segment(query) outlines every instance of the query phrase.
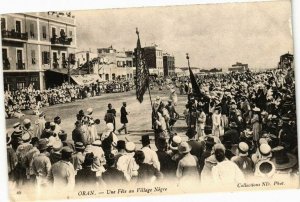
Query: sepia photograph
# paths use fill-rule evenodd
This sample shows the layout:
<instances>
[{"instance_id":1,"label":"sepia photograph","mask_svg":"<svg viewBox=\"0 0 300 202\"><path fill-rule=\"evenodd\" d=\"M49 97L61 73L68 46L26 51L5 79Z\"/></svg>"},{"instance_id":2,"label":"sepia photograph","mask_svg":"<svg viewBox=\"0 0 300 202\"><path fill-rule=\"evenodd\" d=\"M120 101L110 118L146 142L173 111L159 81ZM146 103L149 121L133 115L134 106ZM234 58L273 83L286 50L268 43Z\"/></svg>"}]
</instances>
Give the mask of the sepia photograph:
<instances>
[{"instance_id":1,"label":"sepia photograph","mask_svg":"<svg viewBox=\"0 0 300 202\"><path fill-rule=\"evenodd\" d=\"M1 137L6 140L6 164L8 195L11 201L57 200L66 199L88 199L114 197L165 195L218 192L236 192L289 189L299 189L298 137L297 131L294 48L291 0L274 0L268 1L233 3L203 4L100 9L23 12L1 14L1 67L4 109L1 116L5 117L5 134Z\"/></svg>"}]
</instances>

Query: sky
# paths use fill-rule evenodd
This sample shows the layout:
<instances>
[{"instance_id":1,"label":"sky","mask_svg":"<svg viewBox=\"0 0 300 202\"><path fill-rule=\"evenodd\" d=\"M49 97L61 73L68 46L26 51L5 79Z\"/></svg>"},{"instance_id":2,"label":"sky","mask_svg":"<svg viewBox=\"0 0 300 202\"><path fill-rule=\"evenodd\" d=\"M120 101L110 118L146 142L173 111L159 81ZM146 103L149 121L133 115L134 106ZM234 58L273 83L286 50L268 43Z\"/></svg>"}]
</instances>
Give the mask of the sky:
<instances>
[{"instance_id":1,"label":"sky","mask_svg":"<svg viewBox=\"0 0 300 202\"><path fill-rule=\"evenodd\" d=\"M280 55L284 54L288 52L293 53L293 41L291 23L291 8L290 1L284 0L279 1L251 3L236 3L178 6L137 8L73 11L72 14L75 15L77 28L77 48L81 50L89 50L96 51L97 48L109 47L111 45L118 50L133 50L136 46L137 37L135 31L137 26L139 30L142 47L146 45L157 44L162 50L175 56L175 66L180 67L187 66L186 53L189 53L191 66L202 68L210 68L217 67L226 68L237 62L248 63L250 68L269 68L277 66Z\"/></svg>"}]
</instances>

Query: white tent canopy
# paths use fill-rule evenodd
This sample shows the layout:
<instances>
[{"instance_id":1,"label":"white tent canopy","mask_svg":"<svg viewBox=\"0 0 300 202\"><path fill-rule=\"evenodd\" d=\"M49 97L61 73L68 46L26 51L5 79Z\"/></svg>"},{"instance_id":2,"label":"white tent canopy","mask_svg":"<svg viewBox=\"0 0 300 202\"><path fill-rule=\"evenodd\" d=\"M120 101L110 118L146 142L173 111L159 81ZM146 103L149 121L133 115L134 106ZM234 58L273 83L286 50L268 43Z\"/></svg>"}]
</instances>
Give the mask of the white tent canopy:
<instances>
[{"instance_id":1,"label":"white tent canopy","mask_svg":"<svg viewBox=\"0 0 300 202\"><path fill-rule=\"evenodd\" d=\"M71 75L71 78L79 85L88 85L94 83L98 83L96 82L101 81L101 79L98 74L87 74L85 75Z\"/></svg>"}]
</instances>

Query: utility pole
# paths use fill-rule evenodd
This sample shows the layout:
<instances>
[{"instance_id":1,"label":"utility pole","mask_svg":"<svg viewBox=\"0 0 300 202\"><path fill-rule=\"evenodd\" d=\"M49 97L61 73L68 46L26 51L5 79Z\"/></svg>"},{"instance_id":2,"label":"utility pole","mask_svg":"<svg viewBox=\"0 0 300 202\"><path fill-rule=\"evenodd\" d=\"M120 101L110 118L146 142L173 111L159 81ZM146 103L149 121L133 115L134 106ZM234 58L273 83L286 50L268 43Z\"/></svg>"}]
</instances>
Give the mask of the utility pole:
<instances>
[{"instance_id":1,"label":"utility pole","mask_svg":"<svg viewBox=\"0 0 300 202\"><path fill-rule=\"evenodd\" d=\"M89 57L89 52L86 52L86 56L88 69L88 74L90 74L90 70Z\"/></svg>"},{"instance_id":2,"label":"utility pole","mask_svg":"<svg viewBox=\"0 0 300 202\"><path fill-rule=\"evenodd\" d=\"M68 62L67 66L68 64L68 83L70 86L70 65L71 59L69 54L68 59L67 64Z\"/></svg>"}]
</instances>

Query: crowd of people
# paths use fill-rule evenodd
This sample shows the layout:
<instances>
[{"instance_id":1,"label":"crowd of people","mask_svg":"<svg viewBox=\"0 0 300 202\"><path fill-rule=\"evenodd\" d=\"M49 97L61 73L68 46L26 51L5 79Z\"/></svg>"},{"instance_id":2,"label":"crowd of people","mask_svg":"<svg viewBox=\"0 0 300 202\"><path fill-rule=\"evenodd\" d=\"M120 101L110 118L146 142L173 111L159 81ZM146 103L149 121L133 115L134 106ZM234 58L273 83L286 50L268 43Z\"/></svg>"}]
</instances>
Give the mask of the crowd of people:
<instances>
[{"instance_id":1,"label":"crowd of people","mask_svg":"<svg viewBox=\"0 0 300 202\"><path fill-rule=\"evenodd\" d=\"M112 82L104 82L94 83L87 85L79 85L64 83L60 86L55 87L44 90L37 90L31 85L23 89L12 91L7 90L4 95L5 107L5 118L19 118L26 115L22 112L25 110L30 110L34 114L38 115L41 108L47 106L73 102L77 100L83 99L96 96L99 96L103 93L120 92L124 92L129 90L132 88L132 84L128 81L116 81ZM114 90L117 89L117 91Z\"/></svg>"},{"instance_id":2,"label":"crowd of people","mask_svg":"<svg viewBox=\"0 0 300 202\"><path fill-rule=\"evenodd\" d=\"M197 78L201 94L196 94L192 91L187 93L188 100L183 114L187 125L185 135L177 134L175 124L181 115L174 109L178 104L176 86L170 82L168 86L171 92L167 105L158 95L153 103L152 124L156 149L150 146L152 138L148 135L142 135L140 140L142 145L139 149L134 142L121 140L119 136L123 128L128 135L126 126L127 122L126 102L121 109L121 122L124 126L118 130L115 125L115 111L110 103L104 120L106 125L104 133L99 133L98 126L101 120L93 118L93 109L80 110L76 116L75 127L70 137L64 132L60 117L55 117L53 122L45 122L44 113L39 113L39 118L34 127L28 119L24 120L23 124L18 123L14 124L14 133L7 135L8 172L10 181L16 186L31 185L36 186L39 191L51 186L72 190L78 186L87 185L95 187L122 185L133 185L170 182L175 182L185 186L190 186L191 182L216 185L234 185L246 182L254 177L262 179L291 178L298 175L295 87L292 70L274 70L260 73L250 72L203 76Z\"/></svg>"}]
</instances>

